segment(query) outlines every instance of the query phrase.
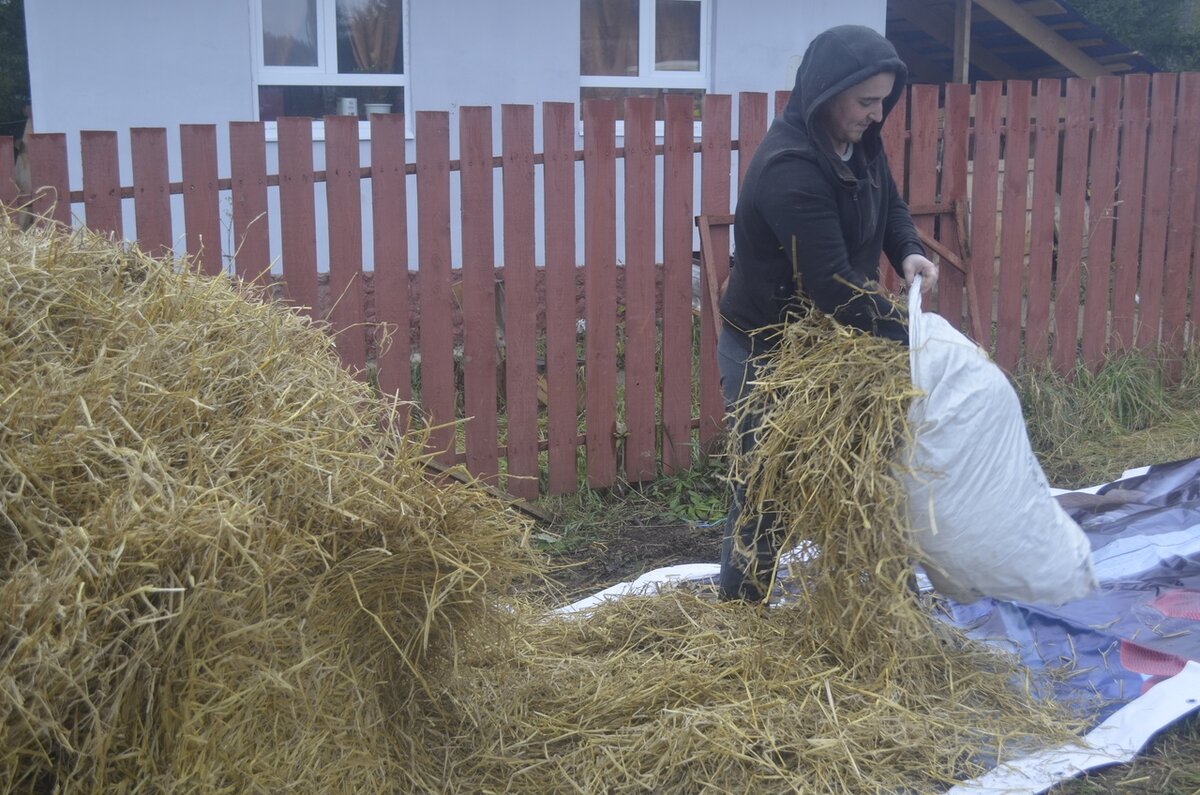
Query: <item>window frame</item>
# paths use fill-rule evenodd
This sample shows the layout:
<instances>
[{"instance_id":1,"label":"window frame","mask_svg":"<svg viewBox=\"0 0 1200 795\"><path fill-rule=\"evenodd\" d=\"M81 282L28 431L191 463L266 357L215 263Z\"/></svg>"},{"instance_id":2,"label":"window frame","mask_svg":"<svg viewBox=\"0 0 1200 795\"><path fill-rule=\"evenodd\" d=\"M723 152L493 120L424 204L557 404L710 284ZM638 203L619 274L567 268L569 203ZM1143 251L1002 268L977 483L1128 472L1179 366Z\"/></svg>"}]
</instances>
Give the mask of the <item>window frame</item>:
<instances>
[{"instance_id":1,"label":"window frame","mask_svg":"<svg viewBox=\"0 0 1200 795\"><path fill-rule=\"evenodd\" d=\"M661 70L654 68L657 60L655 53L657 28L656 11L656 0L639 0L638 30L638 77L580 74L580 88L631 88L678 89L701 89L707 93L711 91L712 8L713 0L690 0L700 3L699 66L697 71ZM665 122L656 120L656 135L661 138L665 132ZM617 120L617 137L624 137L624 120ZM694 137L700 138L702 122L697 120L694 124ZM578 129L582 135L582 96L578 104L581 116ZM642 64L649 64L648 70Z\"/></svg>"},{"instance_id":2,"label":"window frame","mask_svg":"<svg viewBox=\"0 0 1200 795\"><path fill-rule=\"evenodd\" d=\"M253 113L256 119L260 117L259 87L263 85L296 86L387 86L401 87L404 91L404 107L399 110L405 117L405 136L410 139L414 137L409 114L405 112L410 100L410 0L401 0L402 26L401 38L403 74L386 74L338 73L337 65L336 0L314 0L317 17L317 66L266 66L263 46L263 0L249 0L251 25L252 89ZM266 141L277 141L278 135L276 121L263 121ZM323 119L313 119L313 141L323 141L325 137ZM359 120L359 140L370 140L370 120Z\"/></svg>"}]
</instances>

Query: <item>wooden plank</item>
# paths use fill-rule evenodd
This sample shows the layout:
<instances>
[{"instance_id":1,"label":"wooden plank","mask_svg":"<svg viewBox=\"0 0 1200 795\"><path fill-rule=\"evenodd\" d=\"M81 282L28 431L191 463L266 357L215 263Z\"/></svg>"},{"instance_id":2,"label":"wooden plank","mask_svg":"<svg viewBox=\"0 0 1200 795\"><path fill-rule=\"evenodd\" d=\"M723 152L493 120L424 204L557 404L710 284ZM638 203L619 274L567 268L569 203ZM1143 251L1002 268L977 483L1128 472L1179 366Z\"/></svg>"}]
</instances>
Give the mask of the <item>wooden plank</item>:
<instances>
[{"instance_id":1,"label":"wooden plank","mask_svg":"<svg viewBox=\"0 0 1200 795\"><path fill-rule=\"evenodd\" d=\"M1058 128L1059 110L1062 82L1056 79L1044 79L1037 82L1034 166L1031 210L1025 345L1025 358L1032 364L1044 363L1049 356L1050 299L1053 287L1053 263L1057 196L1056 185L1060 144Z\"/></svg>"},{"instance_id":2,"label":"wooden plank","mask_svg":"<svg viewBox=\"0 0 1200 795\"><path fill-rule=\"evenodd\" d=\"M777 117L783 114L791 95L791 89L787 90L777 90L774 94L774 115Z\"/></svg>"},{"instance_id":3,"label":"wooden plank","mask_svg":"<svg viewBox=\"0 0 1200 795\"><path fill-rule=\"evenodd\" d=\"M7 216L12 219L15 215L15 207L20 190L16 182L15 173L15 146L14 139L10 136L0 136L0 216Z\"/></svg>"},{"instance_id":4,"label":"wooden plank","mask_svg":"<svg viewBox=\"0 0 1200 795\"><path fill-rule=\"evenodd\" d=\"M439 459L449 463L456 453L454 426L456 397L455 392L452 318L449 147L449 113L442 111L418 111L415 119L418 234L418 288L421 302L420 323L420 401L431 427L427 443L430 450L437 451Z\"/></svg>"},{"instance_id":5,"label":"wooden plank","mask_svg":"<svg viewBox=\"0 0 1200 795\"><path fill-rule=\"evenodd\" d=\"M1095 84L1095 105L1091 159L1091 180L1086 280L1081 347L1083 363L1094 372L1103 361L1107 347L1110 285L1113 255L1113 220L1116 210L1116 189L1121 83L1119 77L1099 77Z\"/></svg>"},{"instance_id":6,"label":"wooden plank","mask_svg":"<svg viewBox=\"0 0 1200 795\"><path fill-rule=\"evenodd\" d=\"M662 401L661 410L663 434L663 474L670 475L691 467L692 341L692 292L691 288L693 192L693 135L691 101L687 96L675 95L666 97L666 126L664 138L663 241Z\"/></svg>"},{"instance_id":7,"label":"wooden plank","mask_svg":"<svg viewBox=\"0 0 1200 795\"><path fill-rule=\"evenodd\" d=\"M1008 372L1014 371L1020 357L1023 291L1025 279L1026 221L1027 211L1030 116L1032 87L1028 81L1009 81L1007 86L1006 130L1004 141L1004 174L1002 207L996 342L996 362Z\"/></svg>"},{"instance_id":8,"label":"wooden plank","mask_svg":"<svg viewBox=\"0 0 1200 795\"><path fill-rule=\"evenodd\" d=\"M606 488L614 484L616 476L616 380L615 215L615 104L606 100L592 100L583 103L584 141L584 158L585 316L587 479L590 488Z\"/></svg>"},{"instance_id":9,"label":"wooden plank","mask_svg":"<svg viewBox=\"0 0 1200 795\"><path fill-rule=\"evenodd\" d=\"M379 325L376 346L377 381L383 394L407 401L411 396L411 360L412 346L408 257L405 121L401 114L373 114L370 121L370 138L374 296L376 319Z\"/></svg>"},{"instance_id":10,"label":"wooden plank","mask_svg":"<svg viewBox=\"0 0 1200 795\"><path fill-rule=\"evenodd\" d=\"M1152 79L1148 159L1143 220L1140 278L1137 293L1139 311L1134 343L1140 348L1152 348L1158 345L1163 293L1163 265L1168 217L1176 85L1175 73L1156 73Z\"/></svg>"},{"instance_id":11,"label":"wooden plank","mask_svg":"<svg viewBox=\"0 0 1200 795\"><path fill-rule=\"evenodd\" d=\"M958 220L965 225L965 208L967 197L967 172L969 136L970 86L965 83L945 86L945 103L943 117L941 171L941 192L945 203L959 206L964 209ZM956 328L964 328L964 305L965 276L954 269L941 268L939 274L937 304L938 312ZM967 242L958 225L942 223L939 230L940 238L951 250L962 250Z\"/></svg>"},{"instance_id":12,"label":"wooden plank","mask_svg":"<svg viewBox=\"0 0 1200 795\"><path fill-rule=\"evenodd\" d=\"M625 415L626 419L625 464L626 478L631 482L653 480L657 474L656 401L657 394L656 355L658 350L656 292L656 170L654 99L650 97L626 99L624 136L625 262ZM765 113L765 95L761 110Z\"/></svg>"},{"instance_id":13,"label":"wooden plank","mask_svg":"<svg viewBox=\"0 0 1200 795\"><path fill-rule=\"evenodd\" d=\"M1121 116L1121 138L1119 154L1120 181L1117 190L1115 259L1113 277L1111 346L1114 352L1127 350L1133 346L1137 283L1144 197L1150 78L1148 74L1131 74L1123 78L1124 89Z\"/></svg>"},{"instance_id":14,"label":"wooden plank","mask_svg":"<svg viewBox=\"0 0 1200 795\"><path fill-rule=\"evenodd\" d=\"M974 141L970 228L971 251L968 269L968 286L975 303L969 309L977 343L987 350L992 350L993 293L995 281L996 227L1000 141L1000 114L1001 82L988 81L976 83L975 99Z\"/></svg>"},{"instance_id":15,"label":"wooden plank","mask_svg":"<svg viewBox=\"0 0 1200 795\"><path fill-rule=\"evenodd\" d=\"M738 185L740 189L747 168L767 129L767 94L763 92L741 92L739 96L738 115Z\"/></svg>"},{"instance_id":16,"label":"wooden plank","mask_svg":"<svg viewBox=\"0 0 1200 795\"><path fill-rule=\"evenodd\" d=\"M269 279L271 263L270 256L265 132L263 122L231 122L229 129L233 241L233 252L237 274L244 282L266 284Z\"/></svg>"},{"instance_id":17,"label":"wooden plank","mask_svg":"<svg viewBox=\"0 0 1200 795\"><path fill-rule=\"evenodd\" d=\"M1069 78L1066 82L1066 113L1063 150L1058 249L1054 282L1054 342L1052 355L1055 368L1062 374L1068 374L1074 370L1078 356L1079 317L1084 215L1088 177L1088 143L1090 120L1090 82L1079 78Z\"/></svg>"},{"instance_id":18,"label":"wooden plank","mask_svg":"<svg viewBox=\"0 0 1200 795\"><path fill-rule=\"evenodd\" d=\"M279 190L283 285L287 299L314 318L318 316L318 301L312 123L311 118L283 117L277 123L279 170Z\"/></svg>"},{"instance_id":19,"label":"wooden plank","mask_svg":"<svg viewBox=\"0 0 1200 795\"><path fill-rule=\"evenodd\" d=\"M536 339L538 303L536 296L534 126L534 111L531 105L503 105L501 111L502 144L505 372L505 400L507 420L507 459L505 488L513 495L527 499L536 499L539 493L537 372L536 365Z\"/></svg>"},{"instance_id":20,"label":"wooden plank","mask_svg":"<svg viewBox=\"0 0 1200 795\"><path fill-rule=\"evenodd\" d=\"M365 378L366 358L365 314L363 301L361 188L358 122L355 117L340 115L325 116L326 201L329 256L329 319L341 360L358 378Z\"/></svg>"},{"instance_id":21,"label":"wooden plank","mask_svg":"<svg viewBox=\"0 0 1200 795\"><path fill-rule=\"evenodd\" d=\"M1181 74L1174 137L1174 161L1172 169L1169 216L1164 275L1163 317L1161 343L1166 352L1174 359L1183 353L1187 334L1188 294L1187 286L1190 279L1195 227L1198 183L1198 156L1200 152L1200 73L1190 72ZM1178 375L1178 367L1173 364L1173 375Z\"/></svg>"},{"instance_id":22,"label":"wooden plank","mask_svg":"<svg viewBox=\"0 0 1200 795\"><path fill-rule=\"evenodd\" d=\"M731 126L732 98L726 94L708 94L704 97L701 170L701 213L728 214L730 210L731 170ZM701 344L699 368L700 387L699 414L699 442L704 451L712 451L725 432L725 410L717 359L717 341L720 328L720 316L714 314L711 308L716 298L707 279L701 279ZM718 285L725 283L729 270L730 232L728 225L711 229L711 244L706 251L711 260L709 270Z\"/></svg>"},{"instance_id":23,"label":"wooden plank","mask_svg":"<svg viewBox=\"0 0 1200 795\"><path fill-rule=\"evenodd\" d=\"M896 106L892 110L882 129L882 134L885 156L897 187L902 196L906 195L907 175L912 167L906 163L905 153L906 149L907 109L907 92L900 96ZM887 291L896 292L901 289L901 281L884 253L879 259L880 282Z\"/></svg>"},{"instance_id":24,"label":"wooden plank","mask_svg":"<svg viewBox=\"0 0 1200 795\"><path fill-rule=\"evenodd\" d=\"M57 222L69 227L72 220L70 196L66 138L63 133L33 133L28 135L27 148L29 155L30 187L32 199L31 211L39 219L36 223Z\"/></svg>"},{"instance_id":25,"label":"wooden plank","mask_svg":"<svg viewBox=\"0 0 1200 795\"><path fill-rule=\"evenodd\" d=\"M120 177L117 135L115 131L81 131L82 181L86 224L91 230L104 233L117 241L123 238Z\"/></svg>"},{"instance_id":26,"label":"wooden plank","mask_svg":"<svg viewBox=\"0 0 1200 795\"><path fill-rule=\"evenodd\" d=\"M576 301L574 103L546 102L543 106L545 267L547 419L548 431L548 489L551 494L572 493L578 488L577 455L577 318Z\"/></svg>"},{"instance_id":27,"label":"wooden plank","mask_svg":"<svg viewBox=\"0 0 1200 795\"><path fill-rule=\"evenodd\" d=\"M911 90L911 141L908 171L907 194L911 213L912 205L933 202L937 199L937 152L939 87L932 85L914 85ZM928 215L924 216L914 215L913 222L918 232L933 237L935 233L935 218ZM881 263L881 268L886 267L885 274L891 273L890 280L897 288L900 284L890 264ZM903 185L902 174L893 161L892 168L894 175L901 174L898 185ZM943 263L940 268L940 276L950 269ZM903 154L903 140L899 151ZM888 127L894 123L889 118ZM925 309L935 309L931 305ZM888 162L892 162L891 153Z\"/></svg>"},{"instance_id":28,"label":"wooden plank","mask_svg":"<svg viewBox=\"0 0 1200 795\"><path fill-rule=\"evenodd\" d=\"M493 483L498 473L497 441L497 321L495 305L495 256L494 252L492 119L490 107L464 106L459 109L461 181L464 374L465 443L468 472Z\"/></svg>"},{"instance_id":29,"label":"wooden plank","mask_svg":"<svg viewBox=\"0 0 1200 795\"><path fill-rule=\"evenodd\" d=\"M153 256L170 256L173 240L166 130L162 128L132 128L130 132L134 196L134 213L138 244L143 251Z\"/></svg>"},{"instance_id":30,"label":"wooden plank","mask_svg":"<svg viewBox=\"0 0 1200 795\"><path fill-rule=\"evenodd\" d=\"M219 275L223 270L219 203L216 128L211 124L186 124L180 126L180 132L186 250L203 274Z\"/></svg>"}]
</instances>

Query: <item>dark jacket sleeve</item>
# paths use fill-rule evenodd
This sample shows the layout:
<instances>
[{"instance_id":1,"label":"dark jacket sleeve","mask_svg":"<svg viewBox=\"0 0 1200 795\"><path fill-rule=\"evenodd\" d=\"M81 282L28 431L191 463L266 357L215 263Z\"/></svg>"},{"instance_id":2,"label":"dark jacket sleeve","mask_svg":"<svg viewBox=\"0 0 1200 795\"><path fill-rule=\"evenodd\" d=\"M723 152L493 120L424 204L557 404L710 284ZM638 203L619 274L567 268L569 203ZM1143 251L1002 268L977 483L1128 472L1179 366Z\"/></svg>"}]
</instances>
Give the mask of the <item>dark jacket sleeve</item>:
<instances>
[{"instance_id":1,"label":"dark jacket sleeve","mask_svg":"<svg viewBox=\"0 0 1200 795\"><path fill-rule=\"evenodd\" d=\"M758 191L760 211L786 256L792 261L798 289L808 296L817 307L842 323L875 335L907 343L907 334L902 313L879 292L879 287L851 267L841 227L834 187L814 163L800 159L784 159L762 173Z\"/></svg>"},{"instance_id":2,"label":"dark jacket sleeve","mask_svg":"<svg viewBox=\"0 0 1200 795\"><path fill-rule=\"evenodd\" d=\"M886 183L885 189L888 200L888 213L884 232L883 249L893 268L903 280L904 275L902 265L905 258L913 253L926 256L926 252L916 232L908 206L899 193L885 161L882 169Z\"/></svg>"}]
</instances>

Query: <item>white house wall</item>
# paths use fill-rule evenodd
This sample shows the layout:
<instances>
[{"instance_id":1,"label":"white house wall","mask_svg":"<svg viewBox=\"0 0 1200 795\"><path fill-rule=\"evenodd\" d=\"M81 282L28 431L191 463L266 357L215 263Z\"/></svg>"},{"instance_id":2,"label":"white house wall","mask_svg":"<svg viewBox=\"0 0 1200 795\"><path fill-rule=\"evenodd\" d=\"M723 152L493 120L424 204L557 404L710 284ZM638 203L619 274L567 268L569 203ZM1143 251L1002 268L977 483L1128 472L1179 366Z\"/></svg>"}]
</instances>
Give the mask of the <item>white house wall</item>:
<instances>
[{"instance_id":1,"label":"white house wall","mask_svg":"<svg viewBox=\"0 0 1200 795\"><path fill-rule=\"evenodd\" d=\"M209 123L217 124L219 174L229 174L228 122L255 118L250 0L106 0L40 0L25 3L35 131L67 133L71 187L80 187L79 133L83 130L117 130L123 183L132 179L128 129L134 126L166 127L171 180L180 180L178 124ZM450 112L451 158L457 157L458 107L491 105L496 146L500 145L500 104L535 104L535 148L541 149L541 102L578 100L579 4L571 0L408 0L408 111L437 110ZM711 89L719 93L789 89L802 52L815 34L832 25L853 22L883 30L887 0L842 0L836 4L811 0L712 0ZM324 190L317 186L318 267L327 269ZM409 177L410 264L417 264L415 180ZM584 246L582 168L577 171L577 256L582 261ZM501 179L496 172L496 262L503 258ZM277 258L280 251L277 191L271 190L269 212L272 219L271 252ZM174 196L175 238L182 248L182 201ZM364 223L364 265L372 266L370 226ZM123 202L127 236L134 237L132 201ZM453 260L458 263L460 223L452 217ZM226 191L221 196L223 221L228 227L230 199ZM276 144L268 142L268 169L277 167ZM315 144L315 168L324 168L323 143ZM458 178L451 174L452 208L458 207ZM363 213L370 213L370 185L363 184ZM618 220L624 212L618 162ZM699 208L700 175L697 162L694 207ZM369 164L369 141L362 141L361 163ZM416 153L410 137L406 157L411 163ZM539 263L543 233L540 222L537 231ZM624 247L618 223L617 257ZM536 217L542 217L540 189Z\"/></svg>"}]
</instances>

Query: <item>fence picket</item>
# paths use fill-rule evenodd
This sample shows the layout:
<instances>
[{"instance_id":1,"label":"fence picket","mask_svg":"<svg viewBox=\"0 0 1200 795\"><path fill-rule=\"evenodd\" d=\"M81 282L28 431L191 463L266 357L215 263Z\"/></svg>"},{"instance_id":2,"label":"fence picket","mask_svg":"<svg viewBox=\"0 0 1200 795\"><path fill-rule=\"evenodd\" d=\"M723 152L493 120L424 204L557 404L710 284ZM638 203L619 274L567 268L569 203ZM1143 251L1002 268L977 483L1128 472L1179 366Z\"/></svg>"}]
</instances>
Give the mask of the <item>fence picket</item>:
<instances>
[{"instance_id":1,"label":"fence picket","mask_svg":"<svg viewBox=\"0 0 1200 795\"><path fill-rule=\"evenodd\" d=\"M216 127L210 124L186 124L180 126L181 157L183 186L185 240L187 251L205 274L216 275L223 271L219 204Z\"/></svg>"},{"instance_id":2,"label":"fence picket","mask_svg":"<svg viewBox=\"0 0 1200 795\"><path fill-rule=\"evenodd\" d=\"M229 127L233 241L232 250L237 275L245 282L265 284L269 277L271 263L270 256L265 132L263 122L231 122Z\"/></svg>"},{"instance_id":3,"label":"fence picket","mask_svg":"<svg viewBox=\"0 0 1200 795\"><path fill-rule=\"evenodd\" d=\"M33 133L28 136L27 147L29 158L31 209L34 215L41 219L57 222L69 227L72 219L67 158L67 146L65 133Z\"/></svg>"},{"instance_id":4,"label":"fence picket","mask_svg":"<svg viewBox=\"0 0 1200 795\"><path fill-rule=\"evenodd\" d=\"M15 173L15 142L11 136L0 136L0 216L7 215L11 218L14 214L15 206L19 193L19 188L16 182Z\"/></svg>"},{"instance_id":5,"label":"fence picket","mask_svg":"<svg viewBox=\"0 0 1200 795\"><path fill-rule=\"evenodd\" d=\"M1167 244L1164 268L1164 292L1161 342L1168 353L1179 355L1184 347L1188 306L1188 282L1190 277L1196 210L1197 172L1197 156L1200 152L1200 73L1181 74L1174 140L1175 157L1172 172ZM1177 365L1172 365L1173 375L1177 375Z\"/></svg>"},{"instance_id":6,"label":"fence picket","mask_svg":"<svg viewBox=\"0 0 1200 795\"><path fill-rule=\"evenodd\" d=\"M738 115L738 184L739 190L747 168L754 153L765 134L767 127L767 94L763 92L743 92L739 94Z\"/></svg>"},{"instance_id":7,"label":"fence picket","mask_svg":"<svg viewBox=\"0 0 1200 795\"><path fill-rule=\"evenodd\" d=\"M654 98L638 97L625 100L624 172L625 224L625 305L624 320L625 342L625 415L626 419L625 464L626 478L631 482L651 480L657 475L656 427L655 406L657 390L656 374L657 330L656 285L656 171Z\"/></svg>"},{"instance_id":8,"label":"fence picket","mask_svg":"<svg viewBox=\"0 0 1200 795\"><path fill-rule=\"evenodd\" d=\"M910 164L906 162L906 144L905 137L908 99L906 93L902 93L896 105L892 110L882 129L882 139L886 158L893 178L901 195L905 193L906 174L910 173ZM899 290L900 281L885 254L881 254L879 261L880 281L886 290L893 292Z\"/></svg>"},{"instance_id":9,"label":"fence picket","mask_svg":"<svg viewBox=\"0 0 1200 795\"><path fill-rule=\"evenodd\" d=\"M701 175L701 213L709 215L728 215L730 211L731 133L732 102L730 95L708 94L703 99L703 121ZM708 280L701 273L700 284L701 338L699 367L700 389L700 415L699 439L702 450L711 450L724 433L724 404L717 361L716 347L720 321L711 311L712 297ZM712 248L710 255L715 285L723 284L729 273L730 226L713 226L710 233Z\"/></svg>"},{"instance_id":10,"label":"fence picket","mask_svg":"<svg viewBox=\"0 0 1200 795\"><path fill-rule=\"evenodd\" d=\"M587 482L591 488L607 488L616 481L616 396L615 201L615 103L607 100L590 100L583 103L584 139L585 337L585 383L587 458Z\"/></svg>"},{"instance_id":11,"label":"fence picket","mask_svg":"<svg viewBox=\"0 0 1200 795\"><path fill-rule=\"evenodd\" d=\"M692 100L684 95L668 95L666 99L664 147L663 230L662 404L661 409L663 441L662 450L663 472L669 475L691 467L692 342L693 338L691 276L692 272L693 160L693 121Z\"/></svg>"},{"instance_id":12,"label":"fence picket","mask_svg":"<svg viewBox=\"0 0 1200 795\"><path fill-rule=\"evenodd\" d=\"M546 327L545 331L548 429L548 489L551 494L572 493L578 488L577 455L578 424L577 319L576 303L574 109L573 103L545 102L543 108L545 269L546 293Z\"/></svg>"},{"instance_id":13,"label":"fence picket","mask_svg":"<svg viewBox=\"0 0 1200 795\"><path fill-rule=\"evenodd\" d=\"M977 82L975 92L974 149L971 197L971 215L970 230L971 250L968 283L974 302L969 308L971 326L981 338L975 340L986 349L992 349L993 295L995 282L996 226L1000 132L1000 114L1001 82Z\"/></svg>"},{"instance_id":14,"label":"fence picket","mask_svg":"<svg viewBox=\"0 0 1200 795\"><path fill-rule=\"evenodd\" d=\"M1115 352L1133 347L1139 252L1141 238L1147 139L1150 77L1144 74L1125 75L1121 119L1121 138L1119 154L1120 182L1117 191L1115 256L1112 297L1112 347Z\"/></svg>"},{"instance_id":15,"label":"fence picket","mask_svg":"<svg viewBox=\"0 0 1200 795\"><path fill-rule=\"evenodd\" d=\"M1034 167L1031 216L1025 354L1028 361L1035 364L1046 361L1049 355L1050 297L1053 285L1052 278L1057 195L1056 191L1059 145L1058 121L1062 83L1055 79L1040 79L1037 85Z\"/></svg>"},{"instance_id":16,"label":"fence picket","mask_svg":"<svg viewBox=\"0 0 1200 795\"><path fill-rule=\"evenodd\" d=\"M491 107L463 106L459 112L459 126L462 224L461 228L464 368L465 453L468 470L478 477L494 481L498 471L497 444L497 320L496 311L493 212L494 192Z\"/></svg>"},{"instance_id":17,"label":"fence picket","mask_svg":"<svg viewBox=\"0 0 1200 795\"><path fill-rule=\"evenodd\" d=\"M791 90L778 90L774 92L774 116L777 117L783 114L790 99L791 94Z\"/></svg>"},{"instance_id":18,"label":"fence picket","mask_svg":"<svg viewBox=\"0 0 1200 795\"><path fill-rule=\"evenodd\" d=\"M370 121L371 194L372 202L373 278L377 327L376 342L377 380L382 393L407 401L411 395L411 363L412 343L408 262L408 235L405 130L404 116L397 114L372 114Z\"/></svg>"},{"instance_id":19,"label":"fence picket","mask_svg":"<svg viewBox=\"0 0 1200 795\"><path fill-rule=\"evenodd\" d=\"M308 118L287 117L277 120L279 171L279 189L282 265L285 293L289 301L314 318L318 316L318 302L313 151L312 120Z\"/></svg>"},{"instance_id":20,"label":"fence picket","mask_svg":"<svg viewBox=\"0 0 1200 795\"><path fill-rule=\"evenodd\" d=\"M1116 204L1117 153L1120 112L1120 77L1100 77L1095 82L1095 117L1091 159L1091 191L1086 269L1082 338L1082 357L1085 365L1094 372L1102 361L1107 347L1110 285L1113 257L1113 221Z\"/></svg>"},{"instance_id":21,"label":"fence picket","mask_svg":"<svg viewBox=\"0 0 1200 795\"><path fill-rule=\"evenodd\" d=\"M941 224L940 239L955 251L968 244L964 232L966 228L967 171L970 101L970 86L965 83L946 85L942 136L943 140L941 164L941 192L943 202L959 208L958 223ZM937 301L938 312L958 329L964 328L964 294L966 279L956 268L940 268ZM964 257L963 264L967 267L969 260Z\"/></svg>"},{"instance_id":22,"label":"fence picket","mask_svg":"<svg viewBox=\"0 0 1200 795\"><path fill-rule=\"evenodd\" d=\"M1163 265L1170 198L1170 183L1175 106L1176 76L1171 73L1157 73L1152 77L1149 147L1143 219L1140 278L1137 293L1139 311L1134 343L1141 348L1151 348L1158 345L1163 293Z\"/></svg>"},{"instance_id":23,"label":"fence picket","mask_svg":"<svg viewBox=\"0 0 1200 795\"><path fill-rule=\"evenodd\" d=\"M1025 81L1008 81L1007 86L1007 102L1005 115L1004 166L996 340L996 362L1010 372L1014 370L1020 357L1023 291L1026 267L1025 262L1031 84Z\"/></svg>"},{"instance_id":24,"label":"fence picket","mask_svg":"<svg viewBox=\"0 0 1200 795\"><path fill-rule=\"evenodd\" d=\"M123 236L120 180L117 135L116 131L81 131L82 179L86 225L92 230L104 233L118 240Z\"/></svg>"},{"instance_id":25,"label":"fence picket","mask_svg":"<svg viewBox=\"0 0 1200 795\"><path fill-rule=\"evenodd\" d=\"M1082 250L1084 230L1084 216L1088 174L1088 142L1091 94L1089 82L1080 78L1069 78L1066 82L1066 115L1064 134L1061 186L1061 205L1054 291L1054 332L1053 359L1058 372L1069 373L1075 365L1078 355L1078 345Z\"/></svg>"},{"instance_id":26,"label":"fence picket","mask_svg":"<svg viewBox=\"0 0 1200 795\"><path fill-rule=\"evenodd\" d=\"M539 492L536 339L538 303L535 287L535 215L534 122L533 107L528 105L503 105L501 113L503 159L502 184L503 193L504 313L504 353L506 424L506 491L525 499L536 499Z\"/></svg>"},{"instance_id":27,"label":"fence picket","mask_svg":"<svg viewBox=\"0 0 1200 795\"><path fill-rule=\"evenodd\" d=\"M907 170L908 198L910 205L933 204L937 197L937 187L938 87L930 85L914 85L911 90L910 152ZM919 214L913 218L915 227L931 236L935 234L935 216ZM904 173L903 162L897 164L888 153L894 176L899 175L898 188L904 184ZM889 279L894 285L899 283L889 262L885 259L881 266L885 274L892 274ZM943 262L939 270L942 275L953 267ZM899 153L903 155L903 134L899 136ZM936 307L936 300L930 303L927 309ZM901 129L889 122L888 128ZM903 121L902 115L895 121Z\"/></svg>"},{"instance_id":28,"label":"fence picket","mask_svg":"<svg viewBox=\"0 0 1200 795\"><path fill-rule=\"evenodd\" d=\"M430 450L438 452L438 458L447 463L454 461L456 449L454 421L456 404L454 367L453 312L450 221L449 114L443 111L418 111L415 124L418 228L418 283L420 306L420 363L421 404L431 428L427 442Z\"/></svg>"},{"instance_id":29,"label":"fence picket","mask_svg":"<svg viewBox=\"0 0 1200 795\"><path fill-rule=\"evenodd\" d=\"M324 118L326 142L326 196L329 257L329 319L341 359L357 377L364 378L367 359L365 317L363 302L361 185L357 118L343 115L331 115Z\"/></svg>"},{"instance_id":30,"label":"fence picket","mask_svg":"<svg viewBox=\"0 0 1200 795\"><path fill-rule=\"evenodd\" d=\"M153 256L169 256L173 247L173 237L166 130L162 128L132 128L130 132L132 169L134 188L134 214L138 244L143 251Z\"/></svg>"}]
</instances>

